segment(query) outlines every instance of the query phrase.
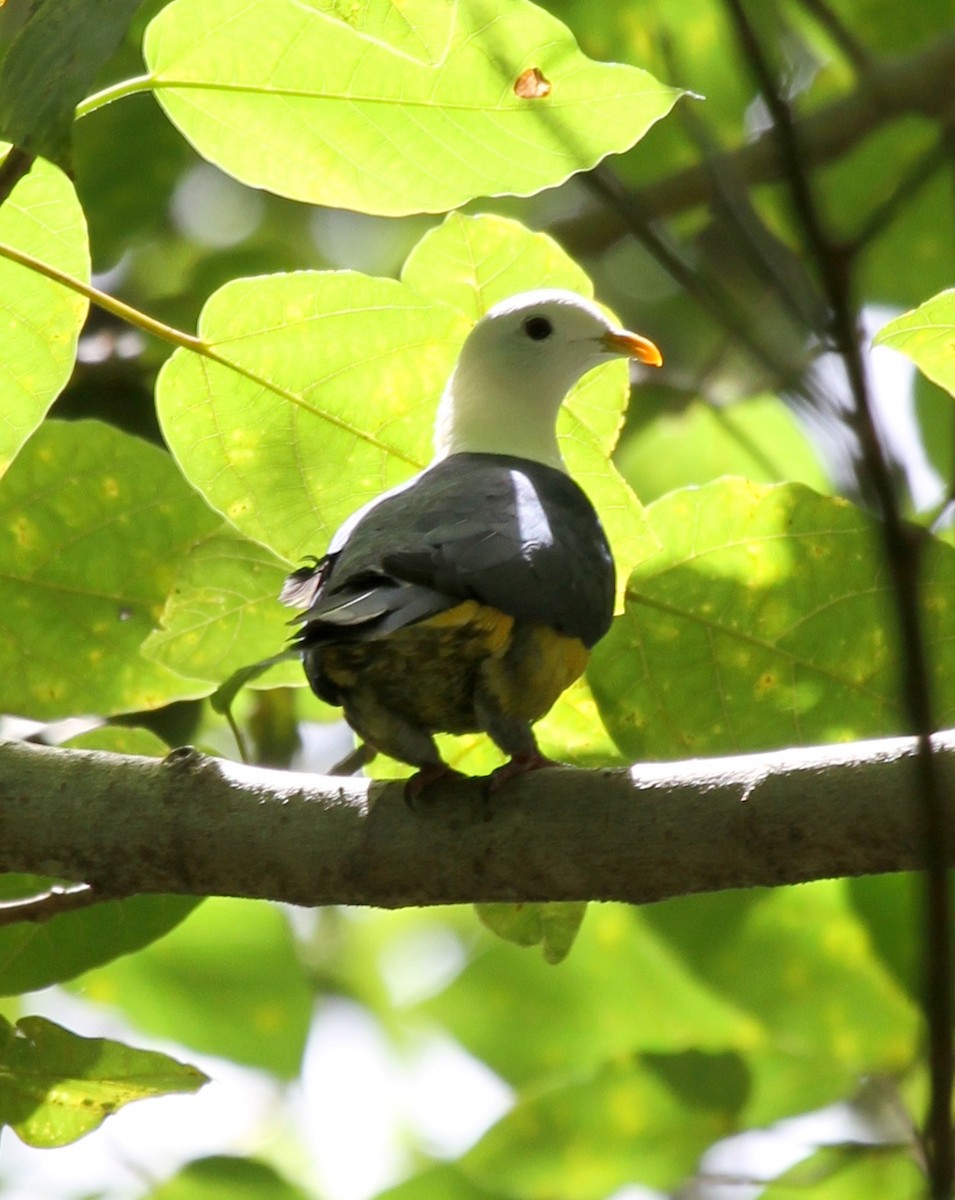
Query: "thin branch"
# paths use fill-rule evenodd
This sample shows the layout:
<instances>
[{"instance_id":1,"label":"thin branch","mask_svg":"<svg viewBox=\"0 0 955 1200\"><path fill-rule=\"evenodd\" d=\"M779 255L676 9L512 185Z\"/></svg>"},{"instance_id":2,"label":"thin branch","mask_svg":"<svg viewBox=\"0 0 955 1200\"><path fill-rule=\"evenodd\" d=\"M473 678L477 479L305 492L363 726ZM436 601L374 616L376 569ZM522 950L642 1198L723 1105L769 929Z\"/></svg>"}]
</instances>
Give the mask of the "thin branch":
<instances>
[{"instance_id":1,"label":"thin branch","mask_svg":"<svg viewBox=\"0 0 955 1200\"><path fill-rule=\"evenodd\" d=\"M851 246L852 253L856 254L879 236L906 207L915 196L942 168L951 162L951 148L944 135L922 155L918 158L890 195L869 214L860 228L852 237Z\"/></svg>"},{"instance_id":2,"label":"thin branch","mask_svg":"<svg viewBox=\"0 0 955 1200\"><path fill-rule=\"evenodd\" d=\"M808 167L817 167L847 154L877 130L903 116L914 113L943 120L955 105L955 32L901 58L877 60L852 93L801 118L796 126L803 162ZM749 186L778 182L783 171L776 140L771 130L752 141L717 156L714 163L699 163L633 191L632 198L648 221L674 216L713 201L713 178L727 172ZM601 253L629 231L621 216L595 220L592 210L554 224L551 231L574 255Z\"/></svg>"},{"instance_id":3,"label":"thin branch","mask_svg":"<svg viewBox=\"0 0 955 1200\"><path fill-rule=\"evenodd\" d=\"M876 427L848 269L848 255L828 237L809 180L808 164L791 109L781 92L741 0L723 0L773 122L783 177L789 188L792 204L821 278L830 308L833 344L844 361L853 399L853 424L859 440L863 463L880 515L885 558L891 574L899 627L900 684L907 716L918 745L911 785L915 805L920 814L925 866L925 1012L929 1028L930 1097L926 1128L933 1200L950 1200L955 1186L955 1147L952 1136L952 1096L955 1068L951 1031L953 1003L951 924L948 876L951 835L946 803L931 744L933 726L930 674L926 657L919 600L921 544L903 523L890 468Z\"/></svg>"},{"instance_id":4,"label":"thin branch","mask_svg":"<svg viewBox=\"0 0 955 1200\"><path fill-rule=\"evenodd\" d=\"M873 57L865 46L859 42L834 10L823 0L797 0L804 9L829 36L860 74L864 74L873 67Z\"/></svg>"},{"instance_id":5,"label":"thin branch","mask_svg":"<svg viewBox=\"0 0 955 1200\"><path fill-rule=\"evenodd\" d=\"M626 770L545 769L514 781L486 800L480 781L458 781L433 787L412 811L404 801L402 784L251 768L182 749L161 760L10 742L0 744L0 869L86 881L104 899L147 893L211 894L263 898L303 905L354 904L389 908L471 902L599 899L643 903L683 894L921 868L925 860L924 840L910 799L917 740L904 738L719 759L635 766ZM935 737L936 759L955 809L955 730Z\"/></svg>"},{"instance_id":6,"label":"thin branch","mask_svg":"<svg viewBox=\"0 0 955 1200\"><path fill-rule=\"evenodd\" d=\"M96 904L102 899L93 888L86 884L74 884L63 886L56 885L45 891L26 898L0 902L0 926L22 922L43 922L63 913L75 911Z\"/></svg>"}]
</instances>

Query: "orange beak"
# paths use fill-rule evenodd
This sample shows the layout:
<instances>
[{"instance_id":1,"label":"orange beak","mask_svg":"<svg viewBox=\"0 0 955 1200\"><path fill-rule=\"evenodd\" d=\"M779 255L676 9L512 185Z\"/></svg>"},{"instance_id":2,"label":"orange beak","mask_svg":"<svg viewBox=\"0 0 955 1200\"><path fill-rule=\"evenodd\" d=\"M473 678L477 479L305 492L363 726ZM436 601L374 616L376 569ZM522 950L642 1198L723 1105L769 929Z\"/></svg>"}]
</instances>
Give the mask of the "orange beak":
<instances>
[{"instance_id":1,"label":"orange beak","mask_svg":"<svg viewBox=\"0 0 955 1200\"><path fill-rule=\"evenodd\" d=\"M607 333L603 336L602 340L609 350L616 354L627 356L645 364L658 367L662 365L663 359L660 351L652 341L632 332L615 330Z\"/></svg>"}]
</instances>

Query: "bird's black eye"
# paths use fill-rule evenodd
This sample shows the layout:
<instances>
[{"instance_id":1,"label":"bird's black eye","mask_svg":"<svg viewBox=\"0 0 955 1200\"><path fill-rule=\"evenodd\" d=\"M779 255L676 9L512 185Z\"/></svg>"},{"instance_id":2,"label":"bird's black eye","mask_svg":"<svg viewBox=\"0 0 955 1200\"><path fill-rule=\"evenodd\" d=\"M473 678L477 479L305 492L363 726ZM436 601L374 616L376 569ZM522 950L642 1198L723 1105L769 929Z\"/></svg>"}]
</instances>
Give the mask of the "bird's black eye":
<instances>
[{"instance_id":1,"label":"bird's black eye","mask_svg":"<svg viewBox=\"0 0 955 1200\"><path fill-rule=\"evenodd\" d=\"M535 341L542 341L548 338L553 332L553 326L550 320L543 316L531 316L524 321L522 327L525 334L531 339Z\"/></svg>"}]
</instances>

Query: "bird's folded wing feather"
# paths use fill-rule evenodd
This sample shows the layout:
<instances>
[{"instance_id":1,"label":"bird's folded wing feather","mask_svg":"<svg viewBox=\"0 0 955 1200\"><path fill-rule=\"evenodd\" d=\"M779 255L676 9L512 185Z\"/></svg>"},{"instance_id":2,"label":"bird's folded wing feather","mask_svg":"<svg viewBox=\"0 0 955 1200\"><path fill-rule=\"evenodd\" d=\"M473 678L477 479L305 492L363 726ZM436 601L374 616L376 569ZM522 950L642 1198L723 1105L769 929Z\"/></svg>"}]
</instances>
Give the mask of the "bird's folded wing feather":
<instances>
[{"instance_id":1,"label":"bird's folded wing feather","mask_svg":"<svg viewBox=\"0 0 955 1200\"><path fill-rule=\"evenodd\" d=\"M614 584L611 554L593 508L575 483L554 468L501 455L461 454L448 457L367 508L337 534L324 561L291 575L283 595L288 604L309 605L301 638L307 642L328 637L378 637L472 599L522 620L542 623L592 645L605 631L612 613Z\"/></svg>"}]
</instances>

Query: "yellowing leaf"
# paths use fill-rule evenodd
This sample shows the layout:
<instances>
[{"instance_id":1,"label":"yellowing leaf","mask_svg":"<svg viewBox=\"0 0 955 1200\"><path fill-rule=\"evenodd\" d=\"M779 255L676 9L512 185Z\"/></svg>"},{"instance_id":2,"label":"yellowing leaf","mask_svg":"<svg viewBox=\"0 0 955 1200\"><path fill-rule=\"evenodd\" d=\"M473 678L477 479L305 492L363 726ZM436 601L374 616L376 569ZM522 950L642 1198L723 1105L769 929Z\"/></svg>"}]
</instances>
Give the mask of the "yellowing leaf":
<instances>
[{"instance_id":1,"label":"yellowing leaf","mask_svg":"<svg viewBox=\"0 0 955 1200\"><path fill-rule=\"evenodd\" d=\"M111 1040L82 1038L40 1017L25 1017L14 1027L0 1017L0 1124L9 1124L23 1141L34 1147L63 1146L94 1130L108 1116L131 1101L172 1093L194 1092L208 1080L201 1072L159 1053L137 1050Z\"/></svg>"}]
</instances>

